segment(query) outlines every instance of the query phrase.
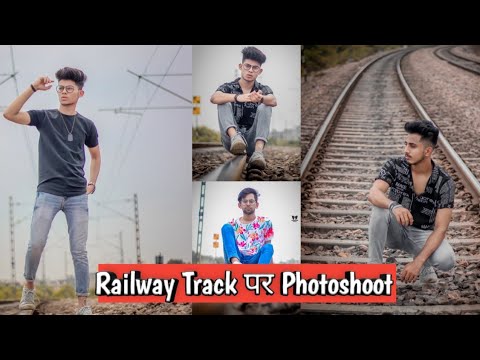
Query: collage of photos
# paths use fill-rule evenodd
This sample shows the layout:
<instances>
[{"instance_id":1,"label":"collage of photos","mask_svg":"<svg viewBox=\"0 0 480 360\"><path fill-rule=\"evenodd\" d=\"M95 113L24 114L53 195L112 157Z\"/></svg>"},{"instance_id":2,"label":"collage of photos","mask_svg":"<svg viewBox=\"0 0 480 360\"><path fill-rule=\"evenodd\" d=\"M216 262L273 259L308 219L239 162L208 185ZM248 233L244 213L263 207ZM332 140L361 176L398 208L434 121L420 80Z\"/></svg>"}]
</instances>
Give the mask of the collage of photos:
<instances>
[{"instance_id":1,"label":"collage of photos","mask_svg":"<svg viewBox=\"0 0 480 360\"><path fill-rule=\"evenodd\" d=\"M480 98L480 45L111 45L73 46L1 45L0 50L0 158L7 175L0 178L0 230L4 235L0 245L0 315L425 315L480 314ZM254 264L396 264L396 303L99 303L95 291L95 275L99 264L228 264L238 266Z\"/></svg>"},{"instance_id":2,"label":"collage of photos","mask_svg":"<svg viewBox=\"0 0 480 360\"><path fill-rule=\"evenodd\" d=\"M194 104L192 130L192 179L193 183L192 202L192 255L194 263L203 264L213 263L234 264L300 264L300 136L301 46L284 46L261 45L255 46L193 46L193 94ZM264 314L295 313L299 311L300 304L254 303L239 303L235 304L193 304L193 314Z\"/></svg>"}]
</instances>

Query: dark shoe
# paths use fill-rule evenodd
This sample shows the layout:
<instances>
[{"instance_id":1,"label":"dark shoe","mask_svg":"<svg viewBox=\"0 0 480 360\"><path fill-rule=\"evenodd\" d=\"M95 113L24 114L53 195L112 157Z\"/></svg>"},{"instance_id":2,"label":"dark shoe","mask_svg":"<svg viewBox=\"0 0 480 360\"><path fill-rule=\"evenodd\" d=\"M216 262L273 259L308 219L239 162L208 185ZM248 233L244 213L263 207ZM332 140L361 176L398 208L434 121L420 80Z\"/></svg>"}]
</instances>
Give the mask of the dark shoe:
<instances>
[{"instance_id":1,"label":"dark shoe","mask_svg":"<svg viewBox=\"0 0 480 360\"><path fill-rule=\"evenodd\" d=\"M397 264L396 258L394 257L388 257L385 262L387 264Z\"/></svg>"}]
</instances>

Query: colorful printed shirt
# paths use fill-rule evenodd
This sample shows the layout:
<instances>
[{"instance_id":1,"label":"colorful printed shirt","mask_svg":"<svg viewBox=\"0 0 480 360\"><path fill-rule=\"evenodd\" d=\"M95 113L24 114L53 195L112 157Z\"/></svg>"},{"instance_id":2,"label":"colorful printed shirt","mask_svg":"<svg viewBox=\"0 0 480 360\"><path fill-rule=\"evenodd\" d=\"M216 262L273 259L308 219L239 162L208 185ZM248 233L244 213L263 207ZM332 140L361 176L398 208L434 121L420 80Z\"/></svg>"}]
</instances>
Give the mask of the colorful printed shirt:
<instances>
[{"instance_id":1,"label":"colorful printed shirt","mask_svg":"<svg viewBox=\"0 0 480 360\"><path fill-rule=\"evenodd\" d=\"M438 166L432 161L432 173L426 185L425 192L417 196L414 190L412 174L410 166L404 157L390 159L384 164L375 180L380 179L386 182L390 185L390 190L388 195L389 199L397 202L410 211L414 220L413 226L423 230L433 230L434 227L437 209L450 208L454 208L455 183L451 177L442 168Z\"/></svg>"},{"instance_id":2,"label":"colorful printed shirt","mask_svg":"<svg viewBox=\"0 0 480 360\"><path fill-rule=\"evenodd\" d=\"M229 222L233 227L237 246L240 252L245 255L250 256L254 255L259 252L260 248L265 244L273 240L274 234L271 220L266 217L257 216L255 220L250 223L246 224L241 223L239 218L233 219Z\"/></svg>"}]
</instances>

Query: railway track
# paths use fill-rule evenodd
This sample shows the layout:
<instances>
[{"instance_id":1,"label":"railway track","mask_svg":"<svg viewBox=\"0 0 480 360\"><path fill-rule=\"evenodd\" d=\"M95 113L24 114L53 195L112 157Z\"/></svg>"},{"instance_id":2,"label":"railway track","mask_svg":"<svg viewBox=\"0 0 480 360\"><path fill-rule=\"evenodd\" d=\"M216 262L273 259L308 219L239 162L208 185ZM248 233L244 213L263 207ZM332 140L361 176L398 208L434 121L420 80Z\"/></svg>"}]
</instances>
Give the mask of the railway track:
<instances>
[{"instance_id":1,"label":"railway track","mask_svg":"<svg viewBox=\"0 0 480 360\"><path fill-rule=\"evenodd\" d=\"M199 179L202 181L237 181L241 180L243 170L245 166L246 162L246 155L241 156L236 156L204 175Z\"/></svg>"},{"instance_id":2,"label":"railway track","mask_svg":"<svg viewBox=\"0 0 480 360\"><path fill-rule=\"evenodd\" d=\"M194 154L201 155L203 154L204 158L213 158L214 165L203 165L208 169L201 176L195 179L201 181L237 181L241 180L243 170L246 163L246 156L235 156L227 153L222 144L214 142L203 143L193 143L192 146Z\"/></svg>"},{"instance_id":3,"label":"railway track","mask_svg":"<svg viewBox=\"0 0 480 360\"><path fill-rule=\"evenodd\" d=\"M455 46L450 50L452 54L460 58L474 62L480 64L480 57L476 55L477 54L471 52L471 49L467 50L462 46Z\"/></svg>"},{"instance_id":4,"label":"railway track","mask_svg":"<svg viewBox=\"0 0 480 360\"><path fill-rule=\"evenodd\" d=\"M369 189L384 162L389 158L403 155L404 122L420 117L427 119L428 115L408 88L401 71L400 60L410 51L402 51L389 54L372 62L359 71L344 90L319 130L302 163L301 169L302 183L302 263L366 263L368 248L368 221L372 206L365 200ZM477 178L464 163L445 138L439 137L439 148L434 153L434 161L450 173L456 182L456 195L453 219L446 237L456 252L457 266L449 272L440 273L438 286L397 283L397 305L302 304L302 313L413 314L449 314L480 313L480 281L477 276L480 271L480 225L478 209L480 194L480 185ZM396 258L398 274L405 264L412 260L407 254L398 250L385 249L385 258Z\"/></svg>"},{"instance_id":5,"label":"railway track","mask_svg":"<svg viewBox=\"0 0 480 360\"><path fill-rule=\"evenodd\" d=\"M433 120L441 130L443 134L477 179L480 179L480 145L477 140L480 129L480 108L477 89L480 82L480 77L475 73L465 71L448 63L442 65L435 70L441 73L440 69L449 69L447 77L452 80L442 82L443 86L450 86L450 89L437 95L435 89L438 85L438 79L432 79L431 84L422 84L422 78L416 70L412 59L426 60L426 57L417 57L416 54L411 54L402 61L405 71L405 76L412 89L419 92L418 96L426 110L434 116ZM431 54L433 63L440 63L435 53L438 49L434 48L423 54ZM464 92L455 90L464 87ZM432 76L432 71L426 77ZM454 51L455 47L449 50ZM463 86L460 84L464 81Z\"/></svg>"},{"instance_id":6,"label":"railway track","mask_svg":"<svg viewBox=\"0 0 480 360\"><path fill-rule=\"evenodd\" d=\"M288 147L269 145L265 148L264 152L267 164L266 168L262 170L252 168L248 165L246 156L234 156L224 149L223 146L217 146L213 143L208 146L194 144L192 158L192 178L196 181L236 181L240 180L245 181L291 181L300 180L300 147Z\"/></svg>"},{"instance_id":7,"label":"railway track","mask_svg":"<svg viewBox=\"0 0 480 360\"><path fill-rule=\"evenodd\" d=\"M453 46L448 46L446 47L441 47L435 50L434 53L440 59L444 60L453 65L475 74L480 75L480 63L460 56L452 52Z\"/></svg>"},{"instance_id":8,"label":"railway track","mask_svg":"<svg viewBox=\"0 0 480 360\"><path fill-rule=\"evenodd\" d=\"M35 309L33 310L20 310L19 307L19 301L8 300L6 301L0 301L0 315L34 315L38 313L37 309L38 309L39 306L44 304L46 302L41 302L37 303Z\"/></svg>"}]
</instances>

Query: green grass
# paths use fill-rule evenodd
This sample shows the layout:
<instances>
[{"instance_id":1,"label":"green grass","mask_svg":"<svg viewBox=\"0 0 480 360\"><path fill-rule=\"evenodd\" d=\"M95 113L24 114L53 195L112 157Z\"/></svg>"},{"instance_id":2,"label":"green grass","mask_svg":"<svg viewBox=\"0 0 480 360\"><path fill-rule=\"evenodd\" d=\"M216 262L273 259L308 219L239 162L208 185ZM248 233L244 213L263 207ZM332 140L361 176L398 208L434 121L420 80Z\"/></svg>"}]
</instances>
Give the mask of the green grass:
<instances>
[{"instance_id":1,"label":"green grass","mask_svg":"<svg viewBox=\"0 0 480 360\"><path fill-rule=\"evenodd\" d=\"M201 126L197 127L193 127L192 130L192 142L220 142L220 133L209 128L205 126Z\"/></svg>"},{"instance_id":2,"label":"green grass","mask_svg":"<svg viewBox=\"0 0 480 360\"><path fill-rule=\"evenodd\" d=\"M268 141L268 145L282 146L289 147L300 147L300 141L289 140L277 138L269 138Z\"/></svg>"},{"instance_id":3,"label":"green grass","mask_svg":"<svg viewBox=\"0 0 480 360\"><path fill-rule=\"evenodd\" d=\"M403 46L404 45L304 45L303 52L302 74L305 75L311 72L323 70L353 61L357 61L369 56L377 52L391 49Z\"/></svg>"},{"instance_id":4,"label":"green grass","mask_svg":"<svg viewBox=\"0 0 480 360\"><path fill-rule=\"evenodd\" d=\"M40 284L35 284L35 290L37 298L42 299L47 299L52 300L70 298L75 298L76 296L75 290L73 286L69 284L65 284L57 286L46 285ZM0 284L0 300L19 300L21 297L23 285L21 284L17 284L16 289L10 284Z\"/></svg>"}]
</instances>

